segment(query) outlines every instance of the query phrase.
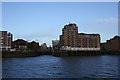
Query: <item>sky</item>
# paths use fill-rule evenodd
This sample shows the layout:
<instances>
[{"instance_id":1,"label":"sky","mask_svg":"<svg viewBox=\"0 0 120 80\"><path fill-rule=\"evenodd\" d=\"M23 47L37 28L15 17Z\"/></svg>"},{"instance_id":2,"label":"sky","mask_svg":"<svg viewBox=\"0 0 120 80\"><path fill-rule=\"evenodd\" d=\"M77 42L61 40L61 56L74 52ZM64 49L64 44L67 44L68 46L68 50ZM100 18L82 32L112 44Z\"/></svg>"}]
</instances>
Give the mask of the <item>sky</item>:
<instances>
[{"instance_id":1,"label":"sky","mask_svg":"<svg viewBox=\"0 0 120 80\"><path fill-rule=\"evenodd\" d=\"M79 33L87 33L92 34L92 33L96 34L99 33L101 37L101 42L106 42L104 41L108 40L116 35L118 35L118 3L116 2L2 2L2 30L5 30L11 32L13 35L13 40L22 39L29 41L36 41L40 43L40 44L45 43L47 43L48 46L52 44L52 40L59 40L59 35L63 34L62 33L62 29L66 24L73 23L77 24Z\"/></svg>"}]
</instances>

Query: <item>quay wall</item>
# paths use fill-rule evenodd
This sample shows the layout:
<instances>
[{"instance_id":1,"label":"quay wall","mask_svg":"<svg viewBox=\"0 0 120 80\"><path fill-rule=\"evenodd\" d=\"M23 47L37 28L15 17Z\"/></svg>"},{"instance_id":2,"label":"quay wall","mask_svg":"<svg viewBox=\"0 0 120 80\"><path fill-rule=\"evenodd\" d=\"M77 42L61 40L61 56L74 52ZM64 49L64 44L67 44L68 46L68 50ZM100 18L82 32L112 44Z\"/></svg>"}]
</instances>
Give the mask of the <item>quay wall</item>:
<instances>
[{"instance_id":1,"label":"quay wall","mask_svg":"<svg viewBox=\"0 0 120 80\"><path fill-rule=\"evenodd\" d=\"M53 52L43 51L26 51L28 52L16 51L12 52L8 51L4 51L3 53L2 51L2 58L6 58L19 57L36 57L42 55L51 55L52 53Z\"/></svg>"},{"instance_id":2,"label":"quay wall","mask_svg":"<svg viewBox=\"0 0 120 80\"><path fill-rule=\"evenodd\" d=\"M16 52L4 51L6 52L2 52L2 57L5 58L20 57L34 57L42 55L51 55L60 57L75 56L89 56L104 55L120 55L120 51L31 51L27 52L15 51Z\"/></svg>"},{"instance_id":3,"label":"quay wall","mask_svg":"<svg viewBox=\"0 0 120 80\"><path fill-rule=\"evenodd\" d=\"M55 53L54 51L52 55L55 56L90 56L103 55L120 55L120 51L55 51Z\"/></svg>"}]
</instances>

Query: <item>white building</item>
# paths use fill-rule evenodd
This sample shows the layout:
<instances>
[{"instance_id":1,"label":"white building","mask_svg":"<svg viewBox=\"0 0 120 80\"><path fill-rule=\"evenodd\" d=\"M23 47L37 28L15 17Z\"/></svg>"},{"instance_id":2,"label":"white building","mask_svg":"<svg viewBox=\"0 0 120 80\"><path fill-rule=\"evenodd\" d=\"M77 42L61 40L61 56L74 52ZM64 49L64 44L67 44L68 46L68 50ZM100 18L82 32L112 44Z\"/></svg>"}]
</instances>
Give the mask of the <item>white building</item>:
<instances>
[{"instance_id":1,"label":"white building","mask_svg":"<svg viewBox=\"0 0 120 80\"><path fill-rule=\"evenodd\" d=\"M59 40L52 40L52 45L53 47L59 45Z\"/></svg>"}]
</instances>

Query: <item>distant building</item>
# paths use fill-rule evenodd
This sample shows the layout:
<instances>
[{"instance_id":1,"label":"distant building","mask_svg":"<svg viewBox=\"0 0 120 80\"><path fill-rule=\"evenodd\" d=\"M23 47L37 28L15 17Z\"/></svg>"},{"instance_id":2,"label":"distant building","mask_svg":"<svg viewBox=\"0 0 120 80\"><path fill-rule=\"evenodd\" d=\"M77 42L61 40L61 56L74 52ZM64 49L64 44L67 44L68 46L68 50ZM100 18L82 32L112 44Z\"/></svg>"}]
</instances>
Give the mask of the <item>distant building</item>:
<instances>
[{"instance_id":1,"label":"distant building","mask_svg":"<svg viewBox=\"0 0 120 80\"><path fill-rule=\"evenodd\" d=\"M66 24L62 30L62 35L60 35L60 46L61 48L65 47L63 48L68 47L70 49L72 49L77 48L75 49L81 48L87 48L85 50L89 49L89 51L91 47L92 51L94 47L95 49L93 50L100 50L100 35L98 34L92 34L78 33L78 28L76 24L68 24L67 26ZM82 49L78 49L80 50Z\"/></svg>"},{"instance_id":2,"label":"distant building","mask_svg":"<svg viewBox=\"0 0 120 80\"><path fill-rule=\"evenodd\" d=\"M111 50L120 50L120 36L115 36L114 38L110 39L110 46Z\"/></svg>"},{"instance_id":3,"label":"distant building","mask_svg":"<svg viewBox=\"0 0 120 80\"><path fill-rule=\"evenodd\" d=\"M56 46L59 45L59 40L52 40L52 46Z\"/></svg>"},{"instance_id":4,"label":"distant building","mask_svg":"<svg viewBox=\"0 0 120 80\"><path fill-rule=\"evenodd\" d=\"M45 43L41 44L41 50L47 50L47 45L48 44Z\"/></svg>"},{"instance_id":5,"label":"distant building","mask_svg":"<svg viewBox=\"0 0 120 80\"><path fill-rule=\"evenodd\" d=\"M38 43L34 41L30 42L28 44L28 49L31 50L38 50L39 48L39 43Z\"/></svg>"},{"instance_id":6,"label":"distant building","mask_svg":"<svg viewBox=\"0 0 120 80\"><path fill-rule=\"evenodd\" d=\"M4 51L12 49L11 48L12 38L12 34L10 32L4 31L0 31L0 38L1 36L0 41L0 50Z\"/></svg>"},{"instance_id":7,"label":"distant building","mask_svg":"<svg viewBox=\"0 0 120 80\"><path fill-rule=\"evenodd\" d=\"M18 39L12 42L12 48L18 51L23 51L28 50L28 42L22 39Z\"/></svg>"},{"instance_id":8,"label":"distant building","mask_svg":"<svg viewBox=\"0 0 120 80\"><path fill-rule=\"evenodd\" d=\"M109 40L108 39L106 43L101 43L101 50L120 50L120 36L116 36L114 37Z\"/></svg>"},{"instance_id":9,"label":"distant building","mask_svg":"<svg viewBox=\"0 0 120 80\"><path fill-rule=\"evenodd\" d=\"M59 50L60 48L60 41L58 40L52 40L52 44L53 50Z\"/></svg>"},{"instance_id":10,"label":"distant building","mask_svg":"<svg viewBox=\"0 0 120 80\"><path fill-rule=\"evenodd\" d=\"M108 48L107 49L107 44L105 43L100 43L100 47L102 48L99 49L103 50L107 50Z\"/></svg>"}]
</instances>

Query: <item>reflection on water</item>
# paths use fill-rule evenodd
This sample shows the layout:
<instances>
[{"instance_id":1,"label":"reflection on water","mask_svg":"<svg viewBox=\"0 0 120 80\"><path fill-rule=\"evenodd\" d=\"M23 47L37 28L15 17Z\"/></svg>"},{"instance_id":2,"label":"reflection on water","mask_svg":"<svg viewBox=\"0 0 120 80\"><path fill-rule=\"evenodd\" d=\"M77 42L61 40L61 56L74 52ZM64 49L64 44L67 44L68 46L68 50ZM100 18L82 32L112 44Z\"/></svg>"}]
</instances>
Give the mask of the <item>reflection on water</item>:
<instances>
[{"instance_id":1,"label":"reflection on water","mask_svg":"<svg viewBox=\"0 0 120 80\"><path fill-rule=\"evenodd\" d=\"M70 57L57 57L45 55L37 57L21 58L4 58L3 61L3 78L87 78L118 78L118 56L97 56L77 57L76 56Z\"/></svg>"}]
</instances>

